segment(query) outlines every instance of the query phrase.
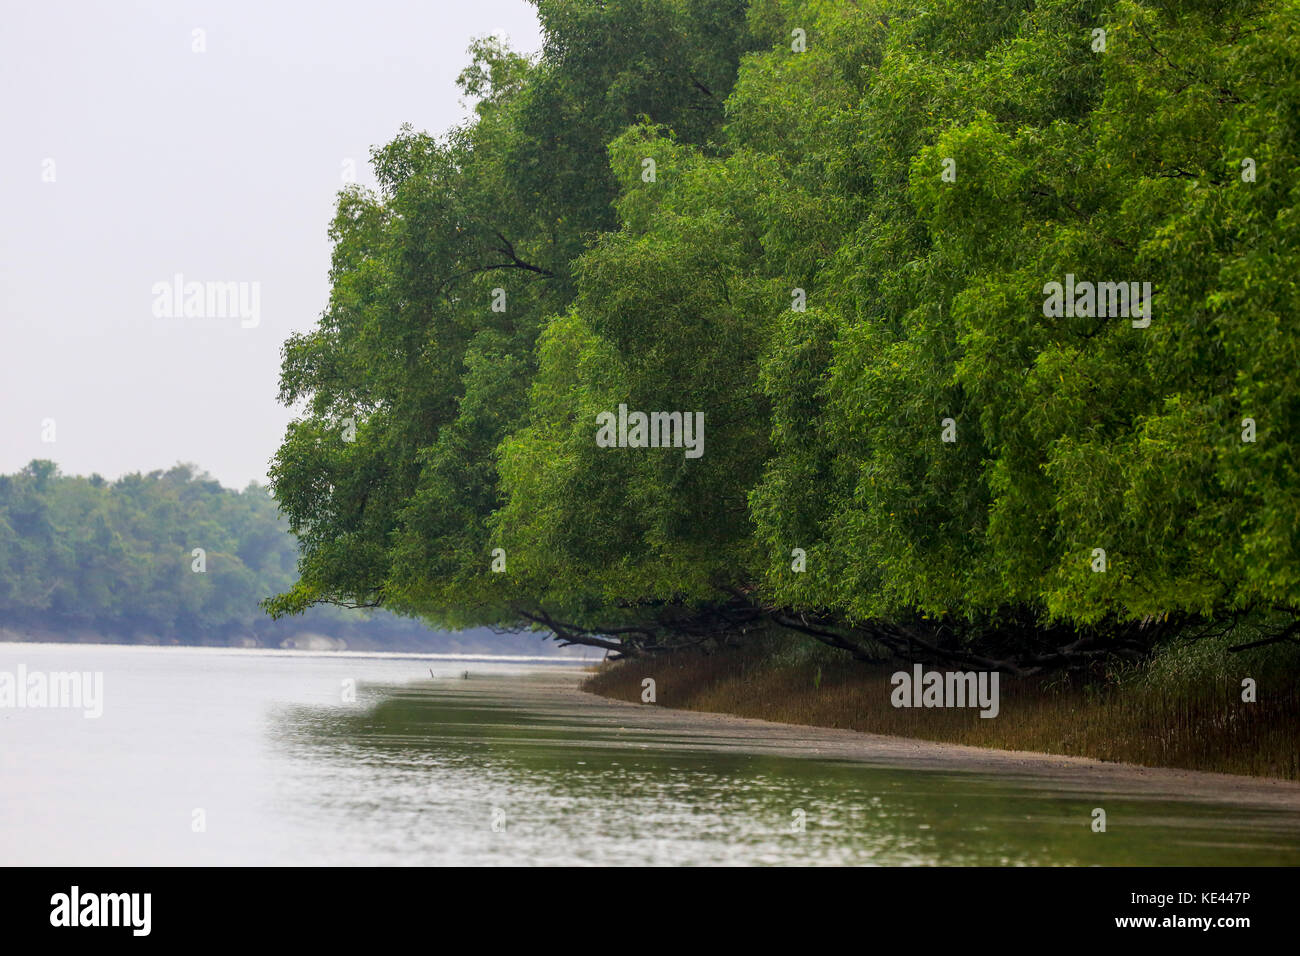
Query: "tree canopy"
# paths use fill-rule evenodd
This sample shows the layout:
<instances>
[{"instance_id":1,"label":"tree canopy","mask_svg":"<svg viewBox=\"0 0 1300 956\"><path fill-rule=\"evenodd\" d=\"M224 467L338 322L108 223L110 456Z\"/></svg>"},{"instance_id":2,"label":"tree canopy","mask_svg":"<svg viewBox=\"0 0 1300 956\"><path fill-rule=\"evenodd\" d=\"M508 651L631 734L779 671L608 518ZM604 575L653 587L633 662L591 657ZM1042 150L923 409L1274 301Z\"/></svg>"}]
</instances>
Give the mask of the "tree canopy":
<instances>
[{"instance_id":1,"label":"tree canopy","mask_svg":"<svg viewBox=\"0 0 1300 956\"><path fill-rule=\"evenodd\" d=\"M293 584L297 547L266 488L253 483L240 492L226 488L192 465L180 464L168 470L128 474L117 480L62 475L53 461L35 460L16 474L0 476L0 627L18 638L91 639L130 643L259 646L317 646L385 649L484 650L486 645L513 652L536 653L539 641L480 633L453 637L431 633L425 624L380 612L358 612L329 607L314 608L301 619L273 621L259 610L259 601Z\"/></svg>"},{"instance_id":2,"label":"tree canopy","mask_svg":"<svg viewBox=\"0 0 1300 956\"><path fill-rule=\"evenodd\" d=\"M489 39L476 42L460 85L477 103L472 121L437 138L406 128L372 155L379 191L345 190L334 220L331 300L316 328L285 345L281 399L303 405L273 464L276 494L302 547L297 583L269 605L279 615L326 601L387 607L445 624L533 625L631 653L788 626L854 652L974 662L1027 671L1142 650L1170 633L1241 626L1269 640L1294 634L1300 562L1300 493L1291 423L1298 408L1300 7L1289 0L931 0L538 0L545 46L528 59ZM599 445L596 417L619 409L705 414L705 452ZM1079 297L1053 305L1053 283Z\"/></svg>"}]
</instances>

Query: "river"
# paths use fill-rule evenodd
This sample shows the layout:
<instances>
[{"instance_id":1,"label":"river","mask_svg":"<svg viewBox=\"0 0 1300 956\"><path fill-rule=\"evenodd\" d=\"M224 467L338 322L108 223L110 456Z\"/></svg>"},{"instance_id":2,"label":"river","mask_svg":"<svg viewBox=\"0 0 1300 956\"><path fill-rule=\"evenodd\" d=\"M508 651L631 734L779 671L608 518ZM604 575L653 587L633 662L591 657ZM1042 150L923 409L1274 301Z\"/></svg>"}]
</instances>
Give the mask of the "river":
<instances>
[{"instance_id":1,"label":"river","mask_svg":"<svg viewBox=\"0 0 1300 956\"><path fill-rule=\"evenodd\" d=\"M689 714L598 699L575 690L582 673L571 662L92 645L0 644L0 673L101 672L102 716L86 717L83 709L0 707L0 863L82 865L778 864L1234 864L1300 864L1300 786L1256 790L1244 779L1207 796L1191 784L1081 764L1059 771L1009 762L1003 768L951 761L942 749L900 742L887 752L860 735ZM1106 811L1107 832L1093 832L1092 811Z\"/></svg>"}]
</instances>

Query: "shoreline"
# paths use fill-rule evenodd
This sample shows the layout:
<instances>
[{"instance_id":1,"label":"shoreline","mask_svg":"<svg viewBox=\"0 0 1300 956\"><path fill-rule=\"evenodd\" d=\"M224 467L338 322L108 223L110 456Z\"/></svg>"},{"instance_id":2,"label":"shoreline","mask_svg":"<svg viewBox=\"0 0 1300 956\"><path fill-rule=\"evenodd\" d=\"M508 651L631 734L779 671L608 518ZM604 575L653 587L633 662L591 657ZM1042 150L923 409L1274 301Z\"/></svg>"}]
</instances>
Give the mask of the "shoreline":
<instances>
[{"instance_id":1,"label":"shoreline","mask_svg":"<svg viewBox=\"0 0 1300 956\"><path fill-rule=\"evenodd\" d=\"M428 651L429 641L424 639L386 642L328 635L305 629L277 642L261 642L251 639L241 641L213 639L186 641L150 637L118 635L91 628L45 628L22 625L0 624L0 646L33 645L80 647L177 648L265 653L326 654L369 656L393 655L416 658L425 656L474 659L515 657L520 660L561 661L568 663L599 663L599 658L581 656L580 652L558 649L546 654L498 653L476 644L452 650ZM458 632L437 632L450 635Z\"/></svg>"},{"instance_id":2,"label":"shoreline","mask_svg":"<svg viewBox=\"0 0 1300 956\"><path fill-rule=\"evenodd\" d=\"M233 656L305 658L309 657L433 661L472 663L493 662L535 665L540 667L557 666L571 668L590 668L591 661L580 657L519 655L459 652L428 652L393 650L337 650L308 648L252 647L193 644L135 644L102 642L20 640L0 640L0 650L12 648L30 648L42 651L57 649L111 648L131 652L150 652L155 651L220 654Z\"/></svg>"},{"instance_id":3,"label":"shoreline","mask_svg":"<svg viewBox=\"0 0 1300 956\"><path fill-rule=\"evenodd\" d=\"M592 688L590 676L573 689L573 694L603 702L613 715L637 711L639 724L651 720L676 733L692 734L783 756L805 756L907 769L1014 777L1022 783L1038 780L1044 789L1102 796L1109 794L1294 811L1300 808L1300 780L1146 765L1081 756L987 747L841 728L767 720L719 711L632 702Z\"/></svg>"}]
</instances>

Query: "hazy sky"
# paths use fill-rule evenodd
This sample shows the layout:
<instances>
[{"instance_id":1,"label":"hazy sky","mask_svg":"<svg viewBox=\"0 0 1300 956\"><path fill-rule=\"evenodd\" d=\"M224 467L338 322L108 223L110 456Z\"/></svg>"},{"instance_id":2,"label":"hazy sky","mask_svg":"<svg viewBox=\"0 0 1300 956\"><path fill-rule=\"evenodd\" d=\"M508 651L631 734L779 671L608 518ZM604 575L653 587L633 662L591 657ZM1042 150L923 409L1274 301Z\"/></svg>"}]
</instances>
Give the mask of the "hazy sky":
<instances>
[{"instance_id":1,"label":"hazy sky","mask_svg":"<svg viewBox=\"0 0 1300 956\"><path fill-rule=\"evenodd\" d=\"M534 8L523 0L369 2L246 0L214 2L55 2L6 3L0 35L0 370L0 473L10 473L34 458L53 458L66 473L117 476L193 461L230 487L262 480L291 413L276 402L280 345L291 332L309 329L328 300L328 225L348 160L355 165L357 182L370 183L369 148L388 141L404 121L438 134L467 115L455 82L473 36L503 32L515 49L532 53L541 46ZM160 283L172 288L178 275L200 287L219 315L169 315ZM241 283L244 311L208 298L208 283Z\"/></svg>"}]
</instances>

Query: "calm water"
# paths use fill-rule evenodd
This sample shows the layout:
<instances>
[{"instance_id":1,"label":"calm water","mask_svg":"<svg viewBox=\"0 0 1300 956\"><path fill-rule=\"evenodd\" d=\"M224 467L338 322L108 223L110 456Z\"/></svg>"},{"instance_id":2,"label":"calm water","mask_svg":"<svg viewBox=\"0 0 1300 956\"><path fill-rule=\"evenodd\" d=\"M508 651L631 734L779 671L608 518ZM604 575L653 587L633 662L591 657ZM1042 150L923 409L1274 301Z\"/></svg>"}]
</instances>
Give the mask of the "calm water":
<instances>
[{"instance_id":1,"label":"calm water","mask_svg":"<svg viewBox=\"0 0 1300 956\"><path fill-rule=\"evenodd\" d=\"M838 863L861 864L1300 864L1300 813L1107 795L1108 833L1094 835L1087 825L1096 795L1054 791L1034 779L891 768L768 752L724 735L678 734L665 712L604 704L578 708L551 693L557 664L170 648L0 644L0 671L103 671L104 716L86 720L79 711L0 709L0 862L11 864L583 864ZM343 681L357 681L356 702L343 702ZM194 832L195 810L202 810L207 829Z\"/></svg>"}]
</instances>

